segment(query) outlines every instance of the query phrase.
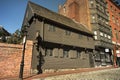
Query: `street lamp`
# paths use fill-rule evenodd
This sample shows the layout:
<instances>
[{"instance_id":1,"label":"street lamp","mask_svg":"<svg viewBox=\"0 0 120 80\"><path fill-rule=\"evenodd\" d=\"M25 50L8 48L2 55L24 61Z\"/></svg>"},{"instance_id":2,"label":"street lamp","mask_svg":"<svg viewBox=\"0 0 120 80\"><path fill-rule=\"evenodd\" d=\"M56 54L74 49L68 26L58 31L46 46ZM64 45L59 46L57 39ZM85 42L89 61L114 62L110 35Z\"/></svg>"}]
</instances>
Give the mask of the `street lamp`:
<instances>
[{"instance_id":1,"label":"street lamp","mask_svg":"<svg viewBox=\"0 0 120 80\"><path fill-rule=\"evenodd\" d=\"M26 26L23 33L24 33L23 41L23 45L22 56L20 67L19 78L19 80L23 80L23 76L24 66L24 62L25 52L26 42L27 36L27 32L26 28L27 28Z\"/></svg>"}]
</instances>

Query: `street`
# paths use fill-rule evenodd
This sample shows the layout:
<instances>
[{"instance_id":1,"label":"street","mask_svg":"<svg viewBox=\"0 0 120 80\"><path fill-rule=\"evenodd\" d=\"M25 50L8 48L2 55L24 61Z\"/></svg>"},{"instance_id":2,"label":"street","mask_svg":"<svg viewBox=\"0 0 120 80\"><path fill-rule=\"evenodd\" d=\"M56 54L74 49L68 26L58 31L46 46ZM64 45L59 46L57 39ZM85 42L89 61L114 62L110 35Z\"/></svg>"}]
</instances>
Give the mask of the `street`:
<instances>
[{"instance_id":1,"label":"street","mask_svg":"<svg viewBox=\"0 0 120 80\"><path fill-rule=\"evenodd\" d=\"M111 69L97 70L97 71L83 72L77 73L67 74L54 76L42 78L36 77L37 78L27 79L28 80L120 80L120 68L111 68Z\"/></svg>"}]
</instances>

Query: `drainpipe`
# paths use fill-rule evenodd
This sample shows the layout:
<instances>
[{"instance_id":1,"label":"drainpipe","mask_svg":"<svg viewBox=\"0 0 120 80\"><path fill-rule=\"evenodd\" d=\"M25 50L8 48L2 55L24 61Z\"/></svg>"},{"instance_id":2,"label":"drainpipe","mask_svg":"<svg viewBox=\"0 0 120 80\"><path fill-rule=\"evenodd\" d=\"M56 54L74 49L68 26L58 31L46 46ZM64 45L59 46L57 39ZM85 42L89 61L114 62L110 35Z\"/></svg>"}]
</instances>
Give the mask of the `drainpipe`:
<instances>
[{"instance_id":1,"label":"drainpipe","mask_svg":"<svg viewBox=\"0 0 120 80\"><path fill-rule=\"evenodd\" d=\"M116 60L116 44L115 43L114 48L113 52L114 50L113 57L113 64L115 68L117 67Z\"/></svg>"}]
</instances>

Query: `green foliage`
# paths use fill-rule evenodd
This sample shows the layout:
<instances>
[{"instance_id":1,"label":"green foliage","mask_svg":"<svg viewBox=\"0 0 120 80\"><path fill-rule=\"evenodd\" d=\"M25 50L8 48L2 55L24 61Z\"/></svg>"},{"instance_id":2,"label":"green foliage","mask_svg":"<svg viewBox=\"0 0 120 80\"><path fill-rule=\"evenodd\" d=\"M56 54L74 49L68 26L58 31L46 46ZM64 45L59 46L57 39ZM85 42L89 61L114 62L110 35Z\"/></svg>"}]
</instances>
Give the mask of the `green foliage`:
<instances>
[{"instance_id":1,"label":"green foliage","mask_svg":"<svg viewBox=\"0 0 120 80\"><path fill-rule=\"evenodd\" d=\"M1 42L5 43L6 41L6 37L5 36L1 36Z\"/></svg>"},{"instance_id":2,"label":"green foliage","mask_svg":"<svg viewBox=\"0 0 120 80\"><path fill-rule=\"evenodd\" d=\"M0 32L0 37L3 36L5 36L5 32L1 31Z\"/></svg>"},{"instance_id":3,"label":"green foliage","mask_svg":"<svg viewBox=\"0 0 120 80\"><path fill-rule=\"evenodd\" d=\"M2 36L2 32L0 32L0 36Z\"/></svg>"},{"instance_id":4,"label":"green foliage","mask_svg":"<svg viewBox=\"0 0 120 80\"><path fill-rule=\"evenodd\" d=\"M18 29L15 31L16 32L12 34L11 37L7 39L7 43L18 44L20 44L22 41L21 31Z\"/></svg>"},{"instance_id":5,"label":"green foliage","mask_svg":"<svg viewBox=\"0 0 120 80\"><path fill-rule=\"evenodd\" d=\"M5 43L6 41L6 36L5 32L1 31L0 32L0 39L1 37L0 42L1 42Z\"/></svg>"},{"instance_id":6,"label":"green foliage","mask_svg":"<svg viewBox=\"0 0 120 80\"><path fill-rule=\"evenodd\" d=\"M18 44L22 43L22 40L27 27L28 26L23 26L21 30L17 29L13 34L8 33L5 29L2 28L0 32L0 42L8 43L13 44Z\"/></svg>"}]
</instances>

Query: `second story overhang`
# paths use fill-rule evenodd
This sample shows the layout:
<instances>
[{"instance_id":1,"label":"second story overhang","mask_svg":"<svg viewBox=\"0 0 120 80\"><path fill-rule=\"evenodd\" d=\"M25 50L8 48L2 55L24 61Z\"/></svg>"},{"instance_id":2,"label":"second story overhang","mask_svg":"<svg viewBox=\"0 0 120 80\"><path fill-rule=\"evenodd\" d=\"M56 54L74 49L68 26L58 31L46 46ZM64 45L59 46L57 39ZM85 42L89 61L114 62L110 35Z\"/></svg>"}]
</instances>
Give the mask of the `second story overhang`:
<instances>
[{"instance_id":1,"label":"second story overhang","mask_svg":"<svg viewBox=\"0 0 120 80\"><path fill-rule=\"evenodd\" d=\"M79 32L81 32L86 35L91 36L93 36L93 33L87 29L86 30L85 26L79 23L77 23L73 20L57 13L55 12L53 12L41 6L31 2L28 2L28 7L27 5L26 13L24 18L23 25L25 25L29 23L30 25L31 23L34 19L42 19L40 20L44 19L45 21L49 21L57 23L61 25L64 25L64 27L69 28L70 28Z\"/></svg>"}]
</instances>

